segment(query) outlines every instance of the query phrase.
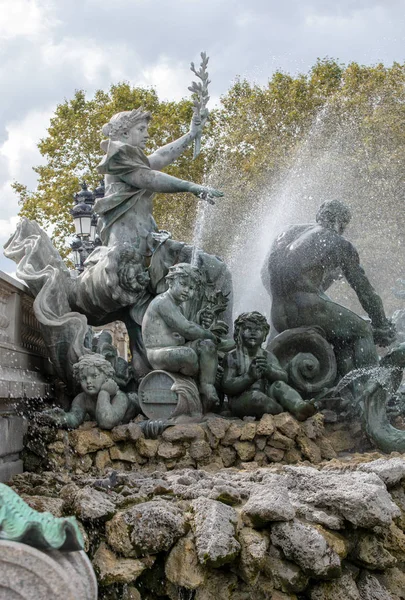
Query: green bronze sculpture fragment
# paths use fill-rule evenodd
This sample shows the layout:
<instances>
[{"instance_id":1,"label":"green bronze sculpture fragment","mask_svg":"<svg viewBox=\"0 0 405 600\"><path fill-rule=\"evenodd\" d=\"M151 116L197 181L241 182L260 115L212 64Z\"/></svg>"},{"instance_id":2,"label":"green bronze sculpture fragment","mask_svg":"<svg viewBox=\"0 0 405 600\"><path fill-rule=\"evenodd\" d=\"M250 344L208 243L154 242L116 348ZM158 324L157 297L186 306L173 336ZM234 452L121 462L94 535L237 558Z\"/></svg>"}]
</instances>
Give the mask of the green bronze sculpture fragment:
<instances>
[{"instance_id":1,"label":"green bronze sculpture fragment","mask_svg":"<svg viewBox=\"0 0 405 600\"><path fill-rule=\"evenodd\" d=\"M48 512L40 513L32 509L19 495L6 485L0 483L0 540L19 542L44 550L79 551L84 549L84 541L75 517L57 518Z\"/></svg>"}]
</instances>

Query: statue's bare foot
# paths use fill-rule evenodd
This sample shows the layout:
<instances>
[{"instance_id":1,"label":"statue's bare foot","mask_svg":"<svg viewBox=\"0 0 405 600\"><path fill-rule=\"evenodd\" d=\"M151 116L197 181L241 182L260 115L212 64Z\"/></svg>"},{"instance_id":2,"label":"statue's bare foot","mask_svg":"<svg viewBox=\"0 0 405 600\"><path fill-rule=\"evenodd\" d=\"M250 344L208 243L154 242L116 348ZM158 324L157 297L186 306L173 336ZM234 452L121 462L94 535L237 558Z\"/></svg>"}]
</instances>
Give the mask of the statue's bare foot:
<instances>
[{"instance_id":1,"label":"statue's bare foot","mask_svg":"<svg viewBox=\"0 0 405 600\"><path fill-rule=\"evenodd\" d=\"M308 401L306 402L304 401L297 406L295 417L300 421L303 421L312 416L316 413L316 407L315 407L313 402L312 401Z\"/></svg>"},{"instance_id":2,"label":"statue's bare foot","mask_svg":"<svg viewBox=\"0 0 405 600\"><path fill-rule=\"evenodd\" d=\"M199 388L201 399L204 409L204 414L216 406L220 404L220 401L215 388L214 384L200 384Z\"/></svg>"}]
</instances>

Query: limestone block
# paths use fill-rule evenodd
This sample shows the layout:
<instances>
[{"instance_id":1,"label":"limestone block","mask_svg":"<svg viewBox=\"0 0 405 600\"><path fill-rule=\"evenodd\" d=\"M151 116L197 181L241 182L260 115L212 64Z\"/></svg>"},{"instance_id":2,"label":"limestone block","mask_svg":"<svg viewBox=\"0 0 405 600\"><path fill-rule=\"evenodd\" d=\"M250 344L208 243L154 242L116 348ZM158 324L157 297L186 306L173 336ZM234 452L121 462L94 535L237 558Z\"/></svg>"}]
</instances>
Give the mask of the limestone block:
<instances>
[{"instance_id":1,"label":"limestone block","mask_svg":"<svg viewBox=\"0 0 405 600\"><path fill-rule=\"evenodd\" d=\"M96 453L95 462L95 466L97 470L102 472L108 467L112 465L110 454L109 450L101 450Z\"/></svg>"},{"instance_id":2,"label":"limestone block","mask_svg":"<svg viewBox=\"0 0 405 600\"><path fill-rule=\"evenodd\" d=\"M240 439L242 441L251 441L255 438L256 432L256 423L252 422L248 422L250 423L245 423L242 427Z\"/></svg>"},{"instance_id":3,"label":"limestone block","mask_svg":"<svg viewBox=\"0 0 405 600\"><path fill-rule=\"evenodd\" d=\"M224 437L231 424L228 420L220 418L209 418L206 423L207 426L213 436L220 440Z\"/></svg>"},{"instance_id":4,"label":"limestone block","mask_svg":"<svg viewBox=\"0 0 405 600\"><path fill-rule=\"evenodd\" d=\"M360 595L358 589L351 573L348 571L343 573L342 577L334 581L317 583L312 587L309 594L310 600L360 600Z\"/></svg>"},{"instance_id":5,"label":"limestone block","mask_svg":"<svg viewBox=\"0 0 405 600\"><path fill-rule=\"evenodd\" d=\"M196 600L232 600L236 597L234 595L238 587L238 579L236 575L231 573L225 573L213 570L209 572L205 585L197 589L194 598ZM178 599L179 595L177 594L176 600Z\"/></svg>"},{"instance_id":6,"label":"limestone block","mask_svg":"<svg viewBox=\"0 0 405 600\"><path fill-rule=\"evenodd\" d=\"M309 582L309 577L305 575L301 569L294 563L285 559L280 551L272 545L266 557L263 568L266 575L272 579L276 588L286 593L298 593L305 590Z\"/></svg>"},{"instance_id":7,"label":"limestone block","mask_svg":"<svg viewBox=\"0 0 405 600\"><path fill-rule=\"evenodd\" d=\"M326 540L317 529L307 524L296 520L282 523L275 523L272 527L271 536L271 540L273 544L282 550L286 558L296 563L308 576L329 579L339 577L341 573L341 566L340 559L336 552L330 547Z\"/></svg>"},{"instance_id":8,"label":"limestone block","mask_svg":"<svg viewBox=\"0 0 405 600\"><path fill-rule=\"evenodd\" d=\"M63 515L64 500L61 498L57 498L34 495L30 496L25 494L20 494L21 498L33 509L41 513L45 512L49 512L56 517L62 517Z\"/></svg>"},{"instance_id":9,"label":"limestone block","mask_svg":"<svg viewBox=\"0 0 405 600\"><path fill-rule=\"evenodd\" d=\"M255 444L251 442L247 442L237 441L234 445L236 451L241 461L249 461L253 459L256 453L256 449Z\"/></svg>"},{"instance_id":10,"label":"limestone block","mask_svg":"<svg viewBox=\"0 0 405 600\"><path fill-rule=\"evenodd\" d=\"M114 445L111 434L101 430L94 426L92 429L78 429L69 433L69 438L70 444L78 454L83 455L107 448L109 448Z\"/></svg>"},{"instance_id":11,"label":"limestone block","mask_svg":"<svg viewBox=\"0 0 405 600\"><path fill-rule=\"evenodd\" d=\"M191 424L181 424L173 426L168 428L162 433L162 437L164 441L171 442L177 442L188 441L198 439L205 439L205 434L204 429L200 425L189 423Z\"/></svg>"},{"instance_id":12,"label":"limestone block","mask_svg":"<svg viewBox=\"0 0 405 600\"><path fill-rule=\"evenodd\" d=\"M284 462L287 464L294 464L298 463L302 461L302 456L300 452L297 448L291 448L286 451L283 458L284 458Z\"/></svg>"},{"instance_id":13,"label":"limestone block","mask_svg":"<svg viewBox=\"0 0 405 600\"><path fill-rule=\"evenodd\" d=\"M290 438L284 435L276 430L271 436L268 440L267 444L273 447L285 450L294 447L294 441Z\"/></svg>"},{"instance_id":14,"label":"limestone block","mask_svg":"<svg viewBox=\"0 0 405 600\"><path fill-rule=\"evenodd\" d=\"M126 586L123 592L122 596L122 600L142 600L141 596L138 590L133 586Z\"/></svg>"},{"instance_id":15,"label":"limestone block","mask_svg":"<svg viewBox=\"0 0 405 600\"><path fill-rule=\"evenodd\" d=\"M353 438L350 432L346 429L340 430L328 433L327 438L333 448L337 453L351 450L355 447L356 443L356 439Z\"/></svg>"},{"instance_id":16,"label":"limestone block","mask_svg":"<svg viewBox=\"0 0 405 600\"><path fill-rule=\"evenodd\" d=\"M166 441L160 443L158 449L157 453L160 457L168 459L178 458L184 456L185 452L185 448L179 444L174 444L170 442L164 442Z\"/></svg>"},{"instance_id":17,"label":"limestone block","mask_svg":"<svg viewBox=\"0 0 405 600\"><path fill-rule=\"evenodd\" d=\"M206 459L211 456L212 452L210 445L204 440L196 440L191 443L189 450L189 453L191 458L198 461Z\"/></svg>"},{"instance_id":18,"label":"limestone block","mask_svg":"<svg viewBox=\"0 0 405 600\"><path fill-rule=\"evenodd\" d=\"M114 442L126 441L128 440L135 441L144 436L139 424L135 423L128 423L130 424L119 425L115 427L111 430L111 436Z\"/></svg>"},{"instance_id":19,"label":"limestone block","mask_svg":"<svg viewBox=\"0 0 405 600\"><path fill-rule=\"evenodd\" d=\"M285 455L285 450L281 449L282 448L277 448L270 446L266 446L264 449L264 453L267 458L270 462L281 462L283 459Z\"/></svg>"},{"instance_id":20,"label":"limestone block","mask_svg":"<svg viewBox=\"0 0 405 600\"><path fill-rule=\"evenodd\" d=\"M248 527L244 527L239 532L238 539L241 545L241 551L239 561L239 576L247 583L253 585L256 583L265 561L269 540L262 534Z\"/></svg>"},{"instance_id":21,"label":"limestone block","mask_svg":"<svg viewBox=\"0 0 405 600\"><path fill-rule=\"evenodd\" d=\"M385 459L380 459L367 463L358 464L358 470L370 473L376 473L388 487L394 486L405 479L405 460L402 458L397 458Z\"/></svg>"},{"instance_id":22,"label":"limestone block","mask_svg":"<svg viewBox=\"0 0 405 600\"><path fill-rule=\"evenodd\" d=\"M362 566L372 570L377 569L384 569L392 567L397 563L396 558L389 553L384 547L382 543L372 534L364 534L359 536L358 541L354 550L351 554L351 557L354 561Z\"/></svg>"},{"instance_id":23,"label":"limestone block","mask_svg":"<svg viewBox=\"0 0 405 600\"><path fill-rule=\"evenodd\" d=\"M194 590L203 585L206 579L206 570L199 564L193 536L189 535L179 540L171 550L167 558L165 566L165 573L168 580L173 584L190 590Z\"/></svg>"},{"instance_id":24,"label":"limestone block","mask_svg":"<svg viewBox=\"0 0 405 600\"><path fill-rule=\"evenodd\" d=\"M139 460L139 455L135 446L130 442L124 444L116 445L110 448L109 452L111 460L125 461L131 463L137 463Z\"/></svg>"},{"instance_id":25,"label":"limestone block","mask_svg":"<svg viewBox=\"0 0 405 600\"><path fill-rule=\"evenodd\" d=\"M153 458L157 453L159 442L158 440L139 438L136 443L136 447L139 453L142 457L149 458Z\"/></svg>"},{"instance_id":26,"label":"limestone block","mask_svg":"<svg viewBox=\"0 0 405 600\"><path fill-rule=\"evenodd\" d=\"M358 527L371 528L378 526L390 526L393 518L400 515L400 510L393 502L385 486L379 477L374 474L355 471L349 472L333 471L329 470L319 471L313 468L298 466L288 466L284 469L288 473L290 496L292 503L302 504L303 500L310 498L310 506L315 507L327 507L333 515L347 520Z\"/></svg>"},{"instance_id":27,"label":"limestone block","mask_svg":"<svg viewBox=\"0 0 405 600\"><path fill-rule=\"evenodd\" d=\"M242 499L242 490L238 489L238 487L230 484L225 483L221 485L215 485L209 496L210 498L231 506L236 505L241 503Z\"/></svg>"},{"instance_id":28,"label":"limestone block","mask_svg":"<svg viewBox=\"0 0 405 600\"><path fill-rule=\"evenodd\" d=\"M314 440L320 437L324 434L324 418L323 414L318 413L306 420L300 424L303 434L309 438Z\"/></svg>"},{"instance_id":29,"label":"limestone block","mask_svg":"<svg viewBox=\"0 0 405 600\"><path fill-rule=\"evenodd\" d=\"M198 559L201 564L206 564L210 566L217 567L227 563L232 562L239 553L241 547L235 536L237 519L237 514L235 510L229 506L217 501L204 498L199 498L192 501L191 505L194 513L193 522L193 527L195 535Z\"/></svg>"},{"instance_id":30,"label":"limestone block","mask_svg":"<svg viewBox=\"0 0 405 600\"><path fill-rule=\"evenodd\" d=\"M218 451L219 453L220 458L222 459L223 463L226 468L230 467L235 463L237 455L236 450L231 446L220 446Z\"/></svg>"},{"instance_id":31,"label":"limestone block","mask_svg":"<svg viewBox=\"0 0 405 600\"><path fill-rule=\"evenodd\" d=\"M160 500L141 503L115 515L106 525L107 540L110 546L117 552L127 557L138 557L169 550L174 543L186 533L186 522L181 510L169 501Z\"/></svg>"},{"instance_id":32,"label":"limestone block","mask_svg":"<svg viewBox=\"0 0 405 600\"><path fill-rule=\"evenodd\" d=\"M290 501L287 488L285 484L285 478L278 475L268 475L266 478L266 484L253 486L249 499L242 509L241 514L245 523L250 524L254 527L262 527L274 521L287 521L293 519L295 515L295 510Z\"/></svg>"},{"instance_id":33,"label":"limestone block","mask_svg":"<svg viewBox=\"0 0 405 600\"><path fill-rule=\"evenodd\" d=\"M299 423L290 413L281 413L273 417L275 426L282 434L294 440L302 428Z\"/></svg>"},{"instance_id":34,"label":"limestone block","mask_svg":"<svg viewBox=\"0 0 405 600\"><path fill-rule=\"evenodd\" d=\"M392 595L397 597L401 600L405 600L405 572L396 567L386 570L381 574L376 574L376 576L380 582Z\"/></svg>"},{"instance_id":35,"label":"limestone block","mask_svg":"<svg viewBox=\"0 0 405 600\"><path fill-rule=\"evenodd\" d=\"M358 582L357 580L357 585L361 600L393 600L392 596L385 587L375 576L363 571L360 576Z\"/></svg>"},{"instance_id":36,"label":"limestone block","mask_svg":"<svg viewBox=\"0 0 405 600\"><path fill-rule=\"evenodd\" d=\"M108 547L105 543L101 543L96 552L93 559L93 565L98 573L100 583L106 586L117 583L124 584L129 584L136 580L147 567L145 563L138 559L117 557Z\"/></svg>"},{"instance_id":37,"label":"limestone block","mask_svg":"<svg viewBox=\"0 0 405 600\"><path fill-rule=\"evenodd\" d=\"M267 441L267 437L265 436L259 436L258 438L257 436L255 442L258 449L258 450L263 451L266 445Z\"/></svg>"},{"instance_id":38,"label":"limestone block","mask_svg":"<svg viewBox=\"0 0 405 600\"><path fill-rule=\"evenodd\" d=\"M301 434L297 436L297 442L300 449L304 457L308 459L312 463L316 464L320 463L322 458L321 456L321 452L319 448L316 443L306 436Z\"/></svg>"},{"instance_id":39,"label":"limestone block","mask_svg":"<svg viewBox=\"0 0 405 600\"><path fill-rule=\"evenodd\" d=\"M75 494L73 502L73 509L75 514L79 519L92 521L97 520L105 520L111 517L115 511L115 505L106 493L99 491L89 486L86 486Z\"/></svg>"},{"instance_id":40,"label":"limestone block","mask_svg":"<svg viewBox=\"0 0 405 600\"><path fill-rule=\"evenodd\" d=\"M265 413L257 425L256 432L257 436L268 436L272 435L275 429L274 418L272 415L266 414Z\"/></svg>"},{"instance_id":41,"label":"limestone block","mask_svg":"<svg viewBox=\"0 0 405 600\"><path fill-rule=\"evenodd\" d=\"M317 439L317 444L319 448L321 453L321 457L324 459L330 460L337 457L337 454L329 440L325 437L321 437Z\"/></svg>"},{"instance_id":42,"label":"limestone block","mask_svg":"<svg viewBox=\"0 0 405 600\"><path fill-rule=\"evenodd\" d=\"M241 431L242 431L243 423L241 422L236 423L232 421L222 440L221 444L225 446L232 445L240 439Z\"/></svg>"}]
</instances>

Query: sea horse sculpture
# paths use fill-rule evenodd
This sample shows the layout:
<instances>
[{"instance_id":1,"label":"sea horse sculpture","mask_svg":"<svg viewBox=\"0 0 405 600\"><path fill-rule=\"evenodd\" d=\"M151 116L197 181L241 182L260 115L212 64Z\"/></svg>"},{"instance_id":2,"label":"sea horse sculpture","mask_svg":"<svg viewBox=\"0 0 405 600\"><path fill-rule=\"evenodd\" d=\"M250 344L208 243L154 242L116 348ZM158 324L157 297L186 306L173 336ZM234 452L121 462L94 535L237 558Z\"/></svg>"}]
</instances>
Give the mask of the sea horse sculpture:
<instances>
[{"instance_id":1,"label":"sea horse sculpture","mask_svg":"<svg viewBox=\"0 0 405 600\"><path fill-rule=\"evenodd\" d=\"M403 453L405 450L405 431L398 429L391 425L387 416L386 408L389 398L390 393L395 392L401 382L404 368L405 368L405 342L392 349L381 361L379 372L376 377L370 376L368 381L359 400L363 406L363 415L364 425L366 432L379 449L388 453L395 451ZM385 371L385 377L381 375L381 370Z\"/></svg>"},{"instance_id":2,"label":"sea horse sculpture","mask_svg":"<svg viewBox=\"0 0 405 600\"><path fill-rule=\"evenodd\" d=\"M84 550L84 541L75 517L56 518L49 512L40 513L31 508L19 495L6 485L0 483L0 540L19 542L35 547L42 550L79 551Z\"/></svg>"}]
</instances>

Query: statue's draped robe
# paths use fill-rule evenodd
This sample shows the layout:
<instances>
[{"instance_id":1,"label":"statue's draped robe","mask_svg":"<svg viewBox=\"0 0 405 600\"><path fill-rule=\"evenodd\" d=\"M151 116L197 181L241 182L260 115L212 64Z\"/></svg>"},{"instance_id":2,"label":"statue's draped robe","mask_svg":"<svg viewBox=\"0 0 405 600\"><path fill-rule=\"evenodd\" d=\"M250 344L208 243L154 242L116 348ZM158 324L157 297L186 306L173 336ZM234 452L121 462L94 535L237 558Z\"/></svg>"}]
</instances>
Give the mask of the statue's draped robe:
<instances>
[{"instance_id":1,"label":"statue's draped robe","mask_svg":"<svg viewBox=\"0 0 405 600\"><path fill-rule=\"evenodd\" d=\"M70 273L48 236L39 226L36 222L22 218L15 233L5 245L5 255L17 263L17 277L25 282L35 297L33 308L53 364L59 377L71 388L73 384L72 367L83 354L91 352L84 345L85 337L88 331L87 320L85 316L71 310L69 300L75 281L70 277Z\"/></svg>"},{"instance_id":2,"label":"statue's draped robe","mask_svg":"<svg viewBox=\"0 0 405 600\"><path fill-rule=\"evenodd\" d=\"M99 234L103 245L109 245L111 228L117 221L122 219L129 211L141 213L150 206L150 210L146 217L137 219L136 230L131 232L135 244L139 245L141 253L148 254L147 245L151 232L157 232L158 228L152 214L152 207L151 203L154 193L148 190L137 188L130 184L125 182L124 177L140 170L151 170L148 158L141 149L118 141L108 141L107 152L98 166L98 172L106 177L106 192L104 197L97 200L94 207L95 212L99 215Z\"/></svg>"}]
</instances>

